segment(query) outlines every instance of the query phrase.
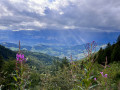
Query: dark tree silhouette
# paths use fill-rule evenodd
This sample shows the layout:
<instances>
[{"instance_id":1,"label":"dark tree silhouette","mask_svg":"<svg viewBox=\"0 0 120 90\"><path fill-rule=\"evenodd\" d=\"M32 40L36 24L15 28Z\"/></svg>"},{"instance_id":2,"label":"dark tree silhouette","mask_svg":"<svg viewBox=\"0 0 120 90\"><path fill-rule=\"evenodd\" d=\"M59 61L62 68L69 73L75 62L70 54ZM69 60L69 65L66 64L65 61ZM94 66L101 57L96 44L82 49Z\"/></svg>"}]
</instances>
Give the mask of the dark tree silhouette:
<instances>
[{"instance_id":1,"label":"dark tree silhouette","mask_svg":"<svg viewBox=\"0 0 120 90\"><path fill-rule=\"evenodd\" d=\"M120 34L117 39L117 42L120 42Z\"/></svg>"}]
</instances>

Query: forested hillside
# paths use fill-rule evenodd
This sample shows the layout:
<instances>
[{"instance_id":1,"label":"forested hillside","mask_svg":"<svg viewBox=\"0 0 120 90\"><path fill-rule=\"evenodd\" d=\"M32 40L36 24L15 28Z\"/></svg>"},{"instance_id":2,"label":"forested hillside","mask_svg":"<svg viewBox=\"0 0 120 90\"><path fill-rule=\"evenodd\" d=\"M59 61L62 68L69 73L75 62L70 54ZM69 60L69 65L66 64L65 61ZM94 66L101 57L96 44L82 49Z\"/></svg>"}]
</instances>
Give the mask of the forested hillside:
<instances>
[{"instance_id":1,"label":"forested hillside","mask_svg":"<svg viewBox=\"0 0 120 90\"><path fill-rule=\"evenodd\" d=\"M17 89L22 90L26 89L35 90L94 90L105 90L103 89L110 90L119 90L120 88L120 40L118 39L117 38L117 42L112 45L109 42L107 46L105 49L101 49L96 53L95 51L93 54L93 50L94 52L96 46L94 41L86 45L86 51L87 53L85 58L80 60L74 61L73 60L71 55L71 60L69 61L66 57L62 59L44 54L35 52L26 51L24 50L18 53L19 52L14 52L0 45L1 51L0 55L1 53L0 62L1 60L0 67L0 89L5 90L12 89ZM10 59L13 58L15 59Z\"/></svg>"},{"instance_id":2,"label":"forested hillside","mask_svg":"<svg viewBox=\"0 0 120 90\"><path fill-rule=\"evenodd\" d=\"M38 69L37 70L43 69L41 68L45 68L45 66L50 65L52 64L54 60L56 60L60 61L61 59L57 57L51 56L50 56L46 54L35 52L26 51L22 51L22 53L26 56L27 60L26 64L27 63L29 64L27 65L34 66Z\"/></svg>"},{"instance_id":3,"label":"forested hillside","mask_svg":"<svg viewBox=\"0 0 120 90\"><path fill-rule=\"evenodd\" d=\"M3 46L0 45L0 55L3 59L8 60L11 58L15 59L16 57L16 52L12 51L13 50L8 49Z\"/></svg>"},{"instance_id":4,"label":"forested hillside","mask_svg":"<svg viewBox=\"0 0 120 90\"><path fill-rule=\"evenodd\" d=\"M36 52L32 52L23 50L22 52L21 50L22 54L24 54L27 60L26 63L30 66L34 66L38 69L40 69L42 66L42 68L46 66L47 65L53 64L51 63L55 60L60 60L58 57L50 56L46 54ZM15 61L16 57L16 55L18 51L13 51L9 49L4 47L5 46L0 45L0 59L1 63L0 66L1 64L1 68L3 63L1 62L6 62Z\"/></svg>"},{"instance_id":5,"label":"forested hillside","mask_svg":"<svg viewBox=\"0 0 120 90\"><path fill-rule=\"evenodd\" d=\"M115 61L120 61L120 35L117 40L117 42L112 45L109 43L108 43L106 48L104 49L100 48L100 51L99 49L97 60L99 64L104 64L104 63L106 60L107 58L108 63L111 63Z\"/></svg>"}]
</instances>

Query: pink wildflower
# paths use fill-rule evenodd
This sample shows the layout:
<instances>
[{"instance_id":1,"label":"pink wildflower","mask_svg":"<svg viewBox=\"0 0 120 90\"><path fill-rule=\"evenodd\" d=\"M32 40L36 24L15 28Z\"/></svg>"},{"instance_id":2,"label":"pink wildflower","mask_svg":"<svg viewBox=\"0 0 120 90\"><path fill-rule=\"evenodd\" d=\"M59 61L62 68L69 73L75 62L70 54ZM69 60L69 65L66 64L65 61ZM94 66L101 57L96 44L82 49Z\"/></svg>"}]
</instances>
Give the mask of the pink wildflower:
<instances>
[{"instance_id":1,"label":"pink wildflower","mask_svg":"<svg viewBox=\"0 0 120 90\"><path fill-rule=\"evenodd\" d=\"M19 61L19 58L17 58L17 61Z\"/></svg>"},{"instance_id":2,"label":"pink wildflower","mask_svg":"<svg viewBox=\"0 0 120 90\"><path fill-rule=\"evenodd\" d=\"M103 76L103 72L100 72L102 76Z\"/></svg>"},{"instance_id":3,"label":"pink wildflower","mask_svg":"<svg viewBox=\"0 0 120 90\"><path fill-rule=\"evenodd\" d=\"M107 74L106 74L103 76L107 78Z\"/></svg>"},{"instance_id":4,"label":"pink wildflower","mask_svg":"<svg viewBox=\"0 0 120 90\"><path fill-rule=\"evenodd\" d=\"M94 78L95 81L98 79Z\"/></svg>"},{"instance_id":5,"label":"pink wildflower","mask_svg":"<svg viewBox=\"0 0 120 90\"><path fill-rule=\"evenodd\" d=\"M16 57L17 61L22 62L27 60L24 58L24 54L16 54Z\"/></svg>"}]
</instances>

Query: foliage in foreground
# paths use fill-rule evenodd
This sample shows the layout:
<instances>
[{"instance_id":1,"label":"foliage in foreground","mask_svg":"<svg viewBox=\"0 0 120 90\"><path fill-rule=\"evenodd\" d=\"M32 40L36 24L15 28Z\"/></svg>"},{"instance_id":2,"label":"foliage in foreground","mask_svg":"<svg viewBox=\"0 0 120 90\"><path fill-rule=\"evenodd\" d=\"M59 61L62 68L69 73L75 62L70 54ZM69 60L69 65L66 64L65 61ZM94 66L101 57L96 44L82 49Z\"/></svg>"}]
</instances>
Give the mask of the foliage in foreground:
<instances>
[{"instance_id":1,"label":"foliage in foreground","mask_svg":"<svg viewBox=\"0 0 120 90\"><path fill-rule=\"evenodd\" d=\"M94 50L94 42L91 43L85 46L88 53L86 58L84 60L80 61L72 61L72 57L70 62L66 59L68 58L64 58L62 61L54 60L52 65L47 66L44 68L39 68L44 72L40 72L34 67L33 66L30 70L29 66L26 64L21 63L21 60L18 64L18 70L16 70L16 60L17 62L19 61L18 59L13 61L12 60L4 62L1 57L1 62L4 64L1 64L0 73L0 81L0 88L4 90L5 89L12 89L12 90L16 89L21 90L25 89L36 90L94 90L92 89L99 90L105 90L103 89L112 90L119 90L120 88L120 63L119 61L113 62L108 64L108 58L106 57L104 61L104 65L100 64L98 64L96 60L97 60L97 55L95 59L95 54L92 53L92 50ZM20 56L20 58L24 58L22 57Z\"/></svg>"}]
</instances>

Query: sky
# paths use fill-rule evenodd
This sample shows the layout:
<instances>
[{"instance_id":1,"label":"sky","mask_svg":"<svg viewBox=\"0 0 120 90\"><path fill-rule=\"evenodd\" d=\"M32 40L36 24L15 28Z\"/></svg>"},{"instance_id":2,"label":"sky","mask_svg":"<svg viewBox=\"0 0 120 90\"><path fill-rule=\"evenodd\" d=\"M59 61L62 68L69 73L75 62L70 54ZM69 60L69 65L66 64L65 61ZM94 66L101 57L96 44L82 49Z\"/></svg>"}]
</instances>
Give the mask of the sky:
<instances>
[{"instance_id":1,"label":"sky","mask_svg":"<svg viewBox=\"0 0 120 90\"><path fill-rule=\"evenodd\" d=\"M30 42L35 44L39 43L54 44L80 44L88 42L94 40L106 43L107 42L114 42L116 38L120 33L120 0L0 0L0 41L5 41L14 42L17 40L22 40L26 44L26 40Z\"/></svg>"}]
</instances>

